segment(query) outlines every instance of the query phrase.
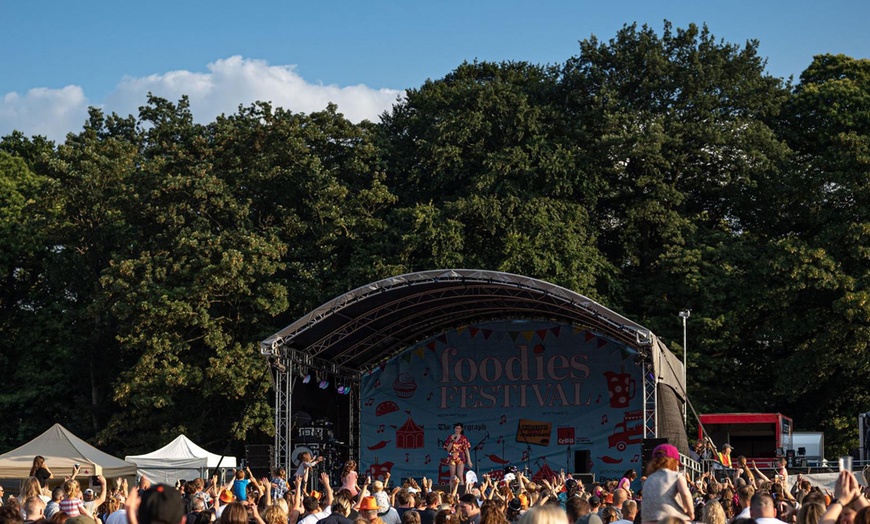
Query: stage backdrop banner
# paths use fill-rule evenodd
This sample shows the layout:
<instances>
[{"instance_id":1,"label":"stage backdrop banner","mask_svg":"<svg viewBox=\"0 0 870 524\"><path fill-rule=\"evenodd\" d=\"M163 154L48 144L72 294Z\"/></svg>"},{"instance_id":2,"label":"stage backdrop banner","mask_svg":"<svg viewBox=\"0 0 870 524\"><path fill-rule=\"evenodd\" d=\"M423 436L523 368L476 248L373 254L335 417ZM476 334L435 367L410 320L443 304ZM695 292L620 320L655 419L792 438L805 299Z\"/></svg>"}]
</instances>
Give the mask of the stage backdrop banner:
<instances>
[{"instance_id":1,"label":"stage backdrop banner","mask_svg":"<svg viewBox=\"0 0 870 524\"><path fill-rule=\"evenodd\" d=\"M389 470L396 483L409 476L434 478L437 483L447 483L449 475L443 443L453 431L454 423L462 423L472 447L471 458L475 474L492 473L497 477L510 464L537 477L577 471L575 457L589 457L578 469L596 473L598 478L620 478L627 469L641 470L640 447L643 436L643 369L635 363L636 351L583 327L539 321L501 321L460 327L417 344L363 377L361 388L361 470L379 479Z\"/></svg>"}]
</instances>

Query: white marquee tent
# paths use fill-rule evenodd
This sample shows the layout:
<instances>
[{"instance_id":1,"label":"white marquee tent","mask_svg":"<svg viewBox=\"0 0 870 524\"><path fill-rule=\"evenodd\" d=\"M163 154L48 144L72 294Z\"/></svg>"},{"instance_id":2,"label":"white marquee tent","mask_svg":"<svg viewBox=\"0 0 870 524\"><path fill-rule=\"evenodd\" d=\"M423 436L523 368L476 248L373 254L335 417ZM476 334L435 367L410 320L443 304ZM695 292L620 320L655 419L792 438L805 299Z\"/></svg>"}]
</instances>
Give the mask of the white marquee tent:
<instances>
[{"instance_id":1,"label":"white marquee tent","mask_svg":"<svg viewBox=\"0 0 870 524\"><path fill-rule=\"evenodd\" d=\"M57 479L70 474L75 464L80 464L80 473L81 477L101 474L107 478L133 476L136 472L136 466L99 450L78 437L59 424L54 424L51 428L29 442L0 456L0 478L26 478L29 474L34 457L38 455L45 457L46 463Z\"/></svg>"},{"instance_id":2,"label":"white marquee tent","mask_svg":"<svg viewBox=\"0 0 870 524\"><path fill-rule=\"evenodd\" d=\"M199 446L182 434L165 446L147 454L124 457L127 461L135 464L139 475L144 475L154 483L164 483L173 484L180 479L204 478L208 475L207 470L217 467L226 468L235 468L237 464L236 457L226 456L221 459L220 455L211 453Z\"/></svg>"}]
</instances>

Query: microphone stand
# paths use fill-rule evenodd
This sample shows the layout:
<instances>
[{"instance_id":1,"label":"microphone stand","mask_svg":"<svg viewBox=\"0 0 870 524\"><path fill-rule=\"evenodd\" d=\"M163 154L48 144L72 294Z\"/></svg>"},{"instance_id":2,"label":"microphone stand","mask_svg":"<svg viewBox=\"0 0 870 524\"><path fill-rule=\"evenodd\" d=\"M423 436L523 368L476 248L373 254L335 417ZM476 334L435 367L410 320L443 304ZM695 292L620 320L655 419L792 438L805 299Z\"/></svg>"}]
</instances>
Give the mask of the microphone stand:
<instances>
[{"instance_id":1,"label":"microphone stand","mask_svg":"<svg viewBox=\"0 0 870 524\"><path fill-rule=\"evenodd\" d=\"M525 473L527 477L530 473L531 467L530 469L531 461L531 455L532 451L530 445L526 436L523 429L523 427L520 423L519 428L520 433L526 445L527 453Z\"/></svg>"},{"instance_id":2,"label":"microphone stand","mask_svg":"<svg viewBox=\"0 0 870 524\"><path fill-rule=\"evenodd\" d=\"M482 448L485 441L488 440L490 436L487 431L485 435L472 449L474 452L474 461L479 467L478 458L478 450Z\"/></svg>"}]
</instances>

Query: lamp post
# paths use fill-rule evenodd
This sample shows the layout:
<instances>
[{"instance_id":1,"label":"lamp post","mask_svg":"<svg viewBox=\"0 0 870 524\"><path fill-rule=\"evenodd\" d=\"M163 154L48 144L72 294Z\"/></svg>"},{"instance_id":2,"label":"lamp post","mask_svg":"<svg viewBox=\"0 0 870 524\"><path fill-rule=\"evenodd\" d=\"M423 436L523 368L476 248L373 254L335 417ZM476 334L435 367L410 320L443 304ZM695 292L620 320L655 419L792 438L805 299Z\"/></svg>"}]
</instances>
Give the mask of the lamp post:
<instances>
[{"instance_id":1,"label":"lamp post","mask_svg":"<svg viewBox=\"0 0 870 524\"><path fill-rule=\"evenodd\" d=\"M680 311L678 316L682 319L683 335L683 385L684 389L683 393L685 398L684 405L684 425L687 424L687 404L688 400L687 389L687 320L690 316L691 310L687 309L684 311Z\"/></svg>"}]
</instances>

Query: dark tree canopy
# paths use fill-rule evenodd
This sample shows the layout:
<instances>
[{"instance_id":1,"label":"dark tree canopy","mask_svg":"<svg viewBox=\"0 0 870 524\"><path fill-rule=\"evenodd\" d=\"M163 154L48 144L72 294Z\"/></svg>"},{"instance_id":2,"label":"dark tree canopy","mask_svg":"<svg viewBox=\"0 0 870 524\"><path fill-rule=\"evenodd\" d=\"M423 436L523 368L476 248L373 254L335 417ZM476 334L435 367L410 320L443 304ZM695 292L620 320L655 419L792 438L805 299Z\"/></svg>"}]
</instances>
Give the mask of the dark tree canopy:
<instances>
[{"instance_id":1,"label":"dark tree canopy","mask_svg":"<svg viewBox=\"0 0 870 524\"><path fill-rule=\"evenodd\" d=\"M272 400L256 342L338 293L378 279L410 271L451 267L480 268L526 274L587 294L649 327L680 354L682 341L678 311L690 308L689 393L698 412L777 411L793 417L799 430L825 430L830 451L855 446L854 420L870 406L862 379L870 362L870 61L838 55L817 55L795 85L767 74L755 40L739 45L717 40L705 26L675 29L667 22L661 32L628 24L607 42L590 36L564 64L464 62L446 76L413 89L376 123L352 124L333 107L303 115L260 102L202 124L195 121L185 97L176 102L150 96L137 116L106 115L94 108L82 129L59 144L15 133L0 140L0 365L8 385L0 393L0 411L12 422L0 428L0 449L12 448L56 421L119 454L145 451L181 431L209 446L272 432Z\"/></svg>"}]
</instances>

